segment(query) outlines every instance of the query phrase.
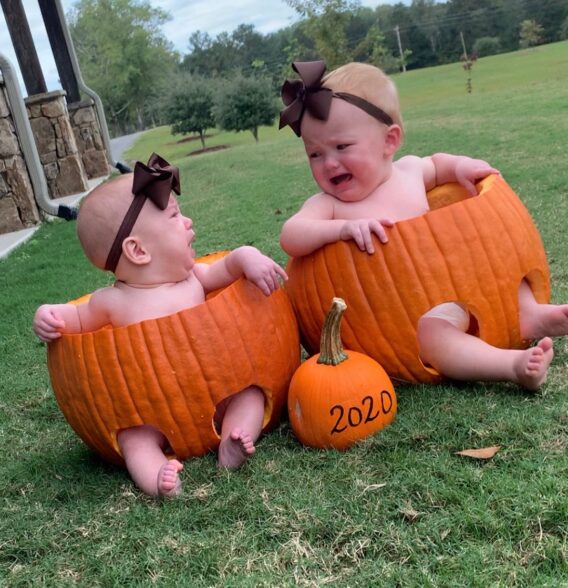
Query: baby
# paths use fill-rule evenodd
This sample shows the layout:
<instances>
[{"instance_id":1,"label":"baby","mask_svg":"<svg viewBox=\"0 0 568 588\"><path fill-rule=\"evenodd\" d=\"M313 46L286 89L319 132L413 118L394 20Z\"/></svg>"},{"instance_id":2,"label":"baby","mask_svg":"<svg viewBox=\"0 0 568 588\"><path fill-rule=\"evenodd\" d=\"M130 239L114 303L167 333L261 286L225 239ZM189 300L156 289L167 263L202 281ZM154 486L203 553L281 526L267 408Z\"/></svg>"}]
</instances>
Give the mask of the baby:
<instances>
[{"instance_id":1,"label":"baby","mask_svg":"<svg viewBox=\"0 0 568 588\"><path fill-rule=\"evenodd\" d=\"M107 324L117 327L172 314L203 302L208 292L223 287L244 276L268 295L279 287L279 277L286 279L286 274L280 266L253 247L240 247L210 265L195 262L195 253L191 245L195 236L191 219L182 215L173 192L180 194L179 171L154 153L146 166L138 161L134 173L118 177L96 188L82 203L77 222L77 233L85 254L95 266L114 273L116 280L113 286L96 290L87 302L77 305L67 304L41 305L36 312L33 323L34 332L44 342L54 341L63 334L93 331ZM183 466L179 461L167 458L165 451L168 447L167 439L160 431L146 425L119 431L118 443L130 475L138 487L148 495L168 496L181 492L179 473ZM218 465L228 468L237 468L256 451L254 444L261 431L264 415L264 395L258 387L252 386L222 402L215 417L220 421L221 439L218 454Z\"/></svg>"},{"instance_id":2,"label":"baby","mask_svg":"<svg viewBox=\"0 0 568 588\"><path fill-rule=\"evenodd\" d=\"M396 222L422 215L429 210L426 192L440 184L458 181L473 197L477 194L474 182L498 171L482 160L440 153L428 157L406 156L393 161L404 137L396 86L381 70L368 64L352 63L343 66L324 76L324 62L305 62L292 65L303 80L286 81L281 94L286 107L281 114L280 127L288 125L303 139L313 177L322 191L309 198L298 212L285 223L281 235L281 246L290 256L304 256L329 243L352 239L362 251L374 254L373 234L383 243L388 242L388 229ZM537 304L528 283L522 281L519 291L521 337L539 340L535 347L524 350L499 349L467 333L470 323L469 313L457 302L439 305L420 318L417 329L421 360L447 377L460 380L512 381L534 391L544 382L553 354L551 337L568 334L568 305Z\"/></svg>"}]
</instances>

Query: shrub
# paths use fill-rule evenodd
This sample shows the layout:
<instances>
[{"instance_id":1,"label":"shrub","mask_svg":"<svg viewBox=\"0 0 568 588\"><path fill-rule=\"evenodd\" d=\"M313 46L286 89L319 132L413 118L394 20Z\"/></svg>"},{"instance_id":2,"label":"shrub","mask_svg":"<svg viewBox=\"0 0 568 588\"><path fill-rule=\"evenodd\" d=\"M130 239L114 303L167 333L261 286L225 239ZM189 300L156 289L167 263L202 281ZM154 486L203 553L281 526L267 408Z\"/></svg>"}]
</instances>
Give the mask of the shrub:
<instances>
[{"instance_id":1,"label":"shrub","mask_svg":"<svg viewBox=\"0 0 568 588\"><path fill-rule=\"evenodd\" d=\"M501 51L501 43L499 37L479 37L474 43L473 48L473 52L479 56L477 57L483 57L496 54Z\"/></svg>"}]
</instances>

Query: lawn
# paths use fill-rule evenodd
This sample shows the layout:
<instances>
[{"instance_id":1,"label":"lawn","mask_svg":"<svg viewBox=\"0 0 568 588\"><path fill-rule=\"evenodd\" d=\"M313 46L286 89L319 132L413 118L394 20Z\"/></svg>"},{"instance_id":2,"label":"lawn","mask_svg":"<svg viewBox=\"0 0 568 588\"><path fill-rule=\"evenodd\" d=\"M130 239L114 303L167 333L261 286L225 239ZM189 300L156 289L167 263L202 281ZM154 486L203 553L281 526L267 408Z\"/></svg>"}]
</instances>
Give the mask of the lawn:
<instances>
[{"instance_id":1,"label":"lawn","mask_svg":"<svg viewBox=\"0 0 568 588\"><path fill-rule=\"evenodd\" d=\"M0 386L0 436L4 452L1 465L0 578L1 586L154 586L402 586L407 587L568 586L568 394L568 340L560 338L547 383L536 395L506 384L452 384L396 388L400 405L394 425L346 452L307 450L298 444L287 422L259 441L255 457L235 474L216 470L214 455L185 462L183 495L174 501L153 501L136 490L123 470L105 464L82 444L62 417L50 388L43 345L33 338L30 324L35 309L41 302L62 302L109 283L109 277L87 264L76 239L74 223L46 222L30 241L0 263L0 353L3 371ZM551 267L554 302L568 301L568 170L565 145L568 134L568 42L479 60L473 67L473 94L465 92L466 74L458 63L396 76L407 130L403 152L424 155L440 151L483 157L499 169L528 207L541 231ZM160 128L147 132L127 154L127 160L146 159L153 149L180 167L182 183L181 207L194 220L199 254L252 243L281 263L287 261L277 242L281 225L315 189L300 142L288 129L262 128L258 145L250 133L231 134L212 131L206 146L229 145L226 149L188 156L201 146ZM494 458L483 462L455 455L461 449L501 445Z\"/></svg>"}]
</instances>

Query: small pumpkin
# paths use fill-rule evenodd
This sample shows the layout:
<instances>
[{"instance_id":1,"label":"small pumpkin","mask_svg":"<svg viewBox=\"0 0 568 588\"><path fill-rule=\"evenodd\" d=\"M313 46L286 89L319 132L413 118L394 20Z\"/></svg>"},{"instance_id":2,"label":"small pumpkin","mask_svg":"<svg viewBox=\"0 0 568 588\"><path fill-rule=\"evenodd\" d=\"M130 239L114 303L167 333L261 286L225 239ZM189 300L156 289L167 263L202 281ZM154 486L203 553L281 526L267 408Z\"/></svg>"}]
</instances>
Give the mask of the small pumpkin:
<instances>
[{"instance_id":1,"label":"small pumpkin","mask_svg":"<svg viewBox=\"0 0 568 588\"><path fill-rule=\"evenodd\" d=\"M389 243L376 243L374 255L361 252L353 241L332 243L306 256L291 259L287 268L288 277L287 289L298 319L303 344L311 354L317 351L327 300L336 295L344 298L350 310L344 321L343 342L348 348L367 354L382 365L392 379L405 382L435 382L441 379L438 373L425 367L420 360L416 331L419 318L431 308L444 302L458 301L465 305L473 317L473 333L492 345L503 348L520 348L528 345L520 336L518 312L518 288L524 278L528 281L538 303L550 301L550 276L542 240L527 210L518 197L501 177L493 174L478 183L479 195L472 198L459 184L447 184L436 188L428 194L431 209L427 214L397 223L389 232Z\"/></svg>"},{"instance_id":2,"label":"small pumpkin","mask_svg":"<svg viewBox=\"0 0 568 588\"><path fill-rule=\"evenodd\" d=\"M390 424L394 419L397 408L396 395L391 381L382 367L367 355L343 349L340 336L340 323L347 304L340 298L334 298L322 330L320 353L306 360L295 373L290 384L288 399L289 416L293 431L304 445L319 448L347 449L357 441L375 433Z\"/></svg>"},{"instance_id":3,"label":"small pumpkin","mask_svg":"<svg viewBox=\"0 0 568 588\"><path fill-rule=\"evenodd\" d=\"M219 437L214 424L215 407L226 397L254 384L262 389L266 398L263 431L277 425L285 403L289 382L300 361L299 340L296 320L285 290L281 288L267 297L255 286L242 278L227 287L216 292L203 303L172 315L117 328L105 327L94 332L64 335L48 345L48 365L53 389L58 403L67 421L86 444L108 461L123 465L116 437L121 429L147 424L155 426L166 435L173 453L179 459L202 455L218 447ZM197 261L212 262L218 257L210 256Z\"/></svg>"}]
</instances>

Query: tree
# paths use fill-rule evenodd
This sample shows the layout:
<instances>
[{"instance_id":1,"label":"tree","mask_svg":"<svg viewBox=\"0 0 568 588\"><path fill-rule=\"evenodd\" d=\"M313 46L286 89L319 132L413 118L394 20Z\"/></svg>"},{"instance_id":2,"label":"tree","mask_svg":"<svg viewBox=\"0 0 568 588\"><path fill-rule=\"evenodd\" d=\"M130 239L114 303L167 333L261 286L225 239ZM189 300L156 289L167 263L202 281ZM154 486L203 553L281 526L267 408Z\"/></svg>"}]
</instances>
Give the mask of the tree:
<instances>
[{"instance_id":1,"label":"tree","mask_svg":"<svg viewBox=\"0 0 568 588\"><path fill-rule=\"evenodd\" d=\"M400 65L399 60L392 55L385 44L385 38L378 26L374 24L369 29L364 39L356 48L354 52L355 57L383 69L386 73L398 72Z\"/></svg>"},{"instance_id":2,"label":"tree","mask_svg":"<svg viewBox=\"0 0 568 588\"><path fill-rule=\"evenodd\" d=\"M178 58L171 45L161 33L160 26L170 18L165 12L151 7L147 0L79 0L68 16L72 36L84 78L88 84L99 94L111 123L117 131L126 131L136 128L144 128L149 104L161 99L161 93L167 79L174 71Z\"/></svg>"},{"instance_id":3,"label":"tree","mask_svg":"<svg viewBox=\"0 0 568 588\"><path fill-rule=\"evenodd\" d=\"M521 48L525 48L536 45L542 42L542 37L544 29L535 20L526 20L522 21L519 36L520 40L519 45Z\"/></svg>"},{"instance_id":4,"label":"tree","mask_svg":"<svg viewBox=\"0 0 568 588\"><path fill-rule=\"evenodd\" d=\"M353 16L353 11L360 6L359 0L286 0L287 4L297 11L300 15L306 18L306 26L308 34L314 39L316 52L326 63L329 69L333 69L353 59L347 36L347 28Z\"/></svg>"},{"instance_id":5,"label":"tree","mask_svg":"<svg viewBox=\"0 0 568 588\"><path fill-rule=\"evenodd\" d=\"M219 126L225 130L235 131L250 130L258 143L258 127L262 125L272 125L278 110L273 94L270 80L263 78L250 78L239 74L232 79L226 82L219 93L214 109L215 117Z\"/></svg>"},{"instance_id":6,"label":"tree","mask_svg":"<svg viewBox=\"0 0 568 588\"><path fill-rule=\"evenodd\" d=\"M215 119L213 113L213 106L214 90L212 82L199 77L186 77L177 87L170 96L170 102L167 109L167 122L172 124L171 130L173 134L198 133L201 141L202 147L205 148L205 131L215 126Z\"/></svg>"}]
</instances>

